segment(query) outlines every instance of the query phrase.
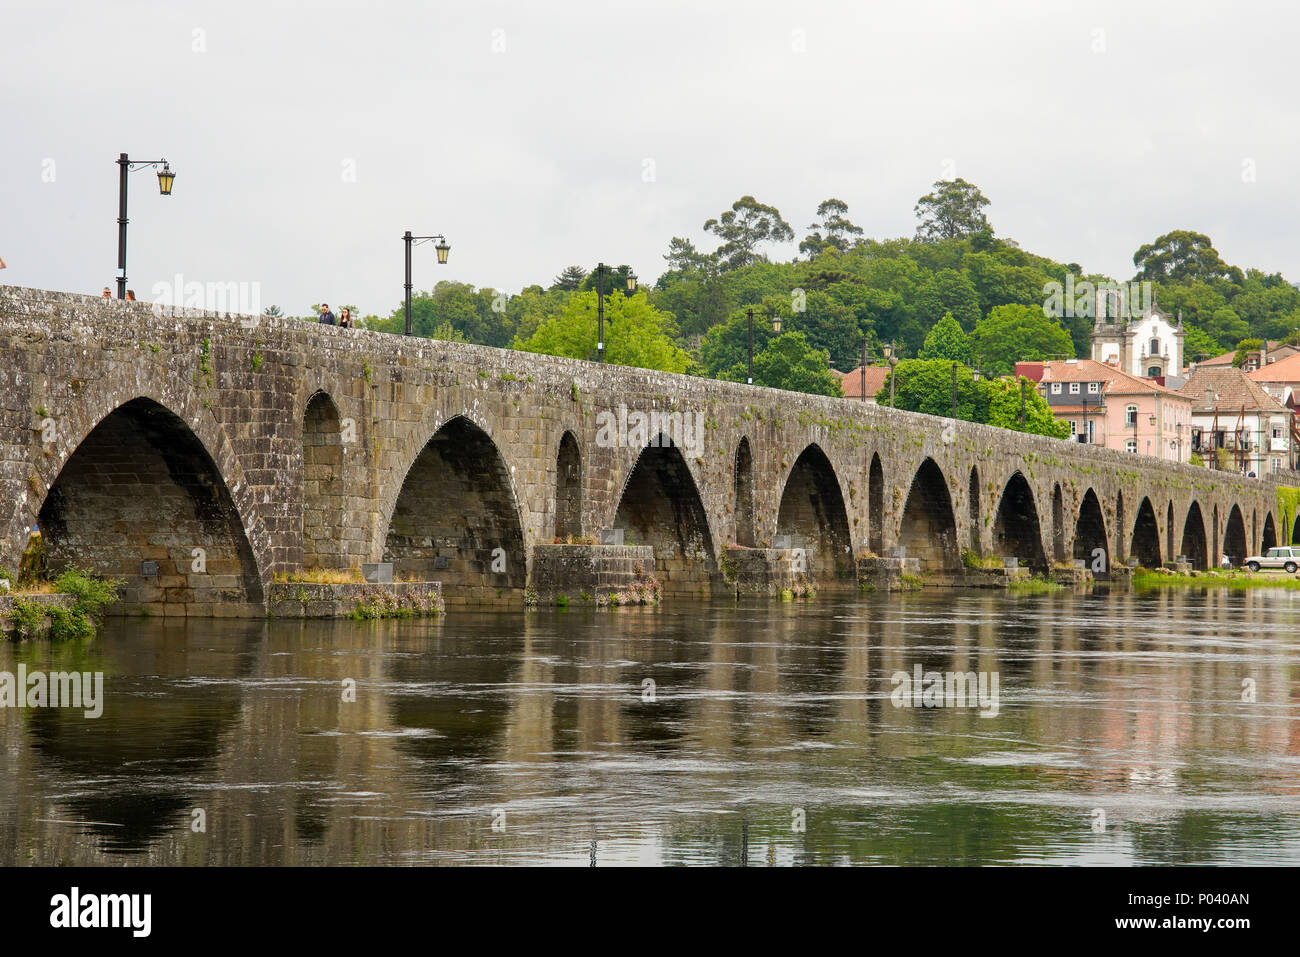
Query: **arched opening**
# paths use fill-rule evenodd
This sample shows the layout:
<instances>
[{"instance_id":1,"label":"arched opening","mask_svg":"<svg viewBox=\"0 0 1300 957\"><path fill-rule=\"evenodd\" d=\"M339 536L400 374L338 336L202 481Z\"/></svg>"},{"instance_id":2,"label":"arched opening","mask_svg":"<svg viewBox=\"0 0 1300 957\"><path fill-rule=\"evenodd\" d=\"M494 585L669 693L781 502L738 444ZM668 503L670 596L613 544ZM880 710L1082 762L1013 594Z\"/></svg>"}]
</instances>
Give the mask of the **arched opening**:
<instances>
[{"instance_id":1,"label":"arched opening","mask_svg":"<svg viewBox=\"0 0 1300 957\"><path fill-rule=\"evenodd\" d=\"M1223 550L1230 560L1234 567L1239 567L1247 556L1247 546L1243 516L1238 506L1234 505L1229 514L1225 530Z\"/></svg>"},{"instance_id":2,"label":"arched opening","mask_svg":"<svg viewBox=\"0 0 1300 957\"><path fill-rule=\"evenodd\" d=\"M881 556L884 550L884 483L883 468L878 454L873 454L869 475L868 519L869 523L869 548L874 555Z\"/></svg>"},{"instance_id":3,"label":"arched opening","mask_svg":"<svg viewBox=\"0 0 1300 957\"><path fill-rule=\"evenodd\" d=\"M580 538L582 534L581 521L582 499L582 469L581 456L577 442L572 432L566 431L562 436L557 454L556 475L556 512L555 537L562 542L571 537Z\"/></svg>"},{"instance_id":4,"label":"arched opening","mask_svg":"<svg viewBox=\"0 0 1300 957\"><path fill-rule=\"evenodd\" d=\"M656 575L665 594L698 593L709 589L719 578L714 545L701 499L693 478L679 448L664 437L659 436L642 450L625 486L615 517L615 527L625 529L624 542L630 545L651 545L654 550Z\"/></svg>"},{"instance_id":5,"label":"arched opening","mask_svg":"<svg viewBox=\"0 0 1300 957\"><path fill-rule=\"evenodd\" d=\"M847 513L834 469L823 451L814 443L803 450L791 471L782 494L778 515L777 534L790 536L792 545L805 550L808 577L816 581L849 580L855 578Z\"/></svg>"},{"instance_id":6,"label":"arched opening","mask_svg":"<svg viewBox=\"0 0 1300 957\"><path fill-rule=\"evenodd\" d=\"M1059 483L1054 485L1052 500L1052 533L1053 561L1062 562L1066 559L1065 548L1065 522L1063 496Z\"/></svg>"},{"instance_id":7,"label":"arched opening","mask_svg":"<svg viewBox=\"0 0 1300 957\"><path fill-rule=\"evenodd\" d=\"M1179 552L1192 564L1194 569L1201 570L1207 569L1209 560L1205 527L1202 514L1198 503L1193 502L1189 508L1184 524Z\"/></svg>"},{"instance_id":8,"label":"arched opening","mask_svg":"<svg viewBox=\"0 0 1300 957\"><path fill-rule=\"evenodd\" d=\"M254 556L225 482L204 446L182 419L150 399L138 398L119 406L93 429L63 467L39 511L38 522L48 568L52 575L74 565L103 576L124 579L124 607L174 615L181 606L188 615L209 616L217 605L262 602L264 593Z\"/></svg>"},{"instance_id":9,"label":"arched opening","mask_svg":"<svg viewBox=\"0 0 1300 957\"><path fill-rule=\"evenodd\" d=\"M1175 551L1175 521L1173 504L1171 500L1167 505L1166 526L1166 535L1165 554L1169 556L1170 560L1174 560L1179 553Z\"/></svg>"},{"instance_id":10,"label":"arched opening","mask_svg":"<svg viewBox=\"0 0 1300 957\"><path fill-rule=\"evenodd\" d=\"M941 470L932 459L927 458L919 467L911 483L900 523L899 544L907 549L907 556L921 559L923 571L951 571L960 567L954 516L948 487Z\"/></svg>"},{"instance_id":11,"label":"arched opening","mask_svg":"<svg viewBox=\"0 0 1300 957\"><path fill-rule=\"evenodd\" d=\"M1298 515L1295 520L1291 533L1291 544L1300 544L1300 515Z\"/></svg>"},{"instance_id":12,"label":"arched opening","mask_svg":"<svg viewBox=\"0 0 1300 957\"><path fill-rule=\"evenodd\" d=\"M350 565L343 551L345 540L342 533L345 486L343 475L344 448L338 411L330 396L324 392L315 392L308 401L303 422L303 470L302 567L309 569L339 569Z\"/></svg>"},{"instance_id":13,"label":"arched opening","mask_svg":"<svg viewBox=\"0 0 1300 957\"><path fill-rule=\"evenodd\" d=\"M754 488L753 465L750 446L747 437L742 437L736 451L733 482L734 487L736 535L736 544L746 547L755 547L754 510Z\"/></svg>"},{"instance_id":14,"label":"arched opening","mask_svg":"<svg viewBox=\"0 0 1300 957\"><path fill-rule=\"evenodd\" d=\"M1250 537L1247 544L1248 549L1253 548L1253 544L1259 540L1258 533L1258 527L1257 510L1252 510L1252 520L1250 528Z\"/></svg>"},{"instance_id":15,"label":"arched opening","mask_svg":"<svg viewBox=\"0 0 1300 957\"><path fill-rule=\"evenodd\" d=\"M994 552L1003 558L1016 557L1021 565L1039 571L1046 571L1048 563L1041 542L1041 528L1032 492L1024 476L1018 471L1013 474L1004 487L998 507L993 529Z\"/></svg>"},{"instance_id":16,"label":"arched opening","mask_svg":"<svg viewBox=\"0 0 1300 957\"><path fill-rule=\"evenodd\" d=\"M1107 575L1110 569L1109 547L1104 518L1099 501L1094 491L1089 487L1081 503L1076 524L1073 552L1073 558L1084 561L1086 567L1096 576Z\"/></svg>"},{"instance_id":17,"label":"arched opening","mask_svg":"<svg viewBox=\"0 0 1300 957\"><path fill-rule=\"evenodd\" d=\"M968 482L968 522L970 530L970 550L978 555L981 551L980 544L980 481L977 467L972 466Z\"/></svg>"},{"instance_id":18,"label":"arched opening","mask_svg":"<svg viewBox=\"0 0 1300 957\"><path fill-rule=\"evenodd\" d=\"M1127 529L1124 504L1122 492L1118 492L1116 503L1116 531L1117 539L1115 549L1115 562L1122 564L1127 561L1126 537Z\"/></svg>"},{"instance_id":19,"label":"arched opening","mask_svg":"<svg viewBox=\"0 0 1300 957\"><path fill-rule=\"evenodd\" d=\"M456 417L445 424L424 446L407 473L390 519L383 559L393 563L395 580L442 581L444 598L451 602L488 601L510 597L507 590L525 587L526 562L522 529L508 471L491 437L464 417Z\"/></svg>"},{"instance_id":20,"label":"arched opening","mask_svg":"<svg viewBox=\"0 0 1300 957\"><path fill-rule=\"evenodd\" d=\"M1265 552L1271 548L1276 547L1277 543L1277 539L1272 514L1268 513L1265 518L1262 535L1261 544L1261 552Z\"/></svg>"},{"instance_id":21,"label":"arched opening","mask_svg":"<svg viewBox=\"0 0 1300 957\"><path fill-rule=\"evenodd\" d=\"M1131 554L1138 559L1139 564L1145 568L1160 568L1162 564L1158 523L1150 498L1143 498L1138 510L1133 532Z\"/></svg>"}]
</instances>

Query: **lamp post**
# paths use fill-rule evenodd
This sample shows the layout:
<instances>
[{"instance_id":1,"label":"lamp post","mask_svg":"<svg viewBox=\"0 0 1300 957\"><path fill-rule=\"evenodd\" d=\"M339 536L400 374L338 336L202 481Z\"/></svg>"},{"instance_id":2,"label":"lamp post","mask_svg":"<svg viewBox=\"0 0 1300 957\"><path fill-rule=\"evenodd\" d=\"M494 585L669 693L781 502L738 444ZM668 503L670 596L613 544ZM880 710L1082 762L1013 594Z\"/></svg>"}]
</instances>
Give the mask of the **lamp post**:
<instances>
[{"instance_id":1,"label":"lamp post","mask_svg":"<svg viewBox=\"0 0 1300 957\"><path fill-rule=\"evenodd\" d=\"M413 333L412 320L412 247L428 241L438 240L435 246L438 264L443 265L447 264L450 248L445 239L441 234L430 236L413 236L410 230L406 230L402 237L405 249L405 335L409 336Z\"/></svg>"},{"instance_id":2,"label":"lamp post","mask_svg":"<svg viewBox=\"0 0 1300 957\"><path fill-rule=\"evenodd\" d=\"M117 298L126 299L127 284L126 267L128 217L127 213L128 173L132 170L145 167L162 167L157 173L159 182L160 194L164 196L171 195L175 175L165 158L157 161L131 161L126 153L120 153L117 162L119 166L118 262L117 269Z\"/></svg>"},{"instance_id":3,"label":"lamp post","mask_svg":"<svg viewBox=\"0 0 1300 957\"><path fill-rule=\"evenodd\" d=\"M860 381L861 401L866 401L866 369L868 358L868 341L865 335L862 341L862 352L860 370Z\"/></svg>"},{"instance_id":4,"label":"lamp post","mask_svg":"<svg viewBox=\"0 0 1300 957\"><path fill-rule=\"evenodd\" d=\"M893 342L886 344L882 344L882 351L891 369L890 376L890 407L895 408L895 375L898 359L895 353L895 346Z\"/></svg>"},{"instance_id":5,"label":"lamp post","mask_svg":"<svg viewBox=\"0 0 1300 957\"><path fill-rule=\"evenodd\" d=\"M747 312L747 384L753 385L753 309L748 307Z\"/></svg>"},{"instance_id":6,"label":"lamp post","mask_svg":"<svg viewBox=\"0 0 1300 957\"><path fill-rule=\"evenodd\" d=\"M596 268L598 300L597 301L598 338L597 345L597 361L603 363L605 359L604 320L605 276L609 268L601 261ZM637 276L629 271L626 277L626 293L629 297L636 292L637 284Z\"/></svg>"},{"instance_id":7,"label":"lamp post","mask_svg":"<svg viewBox=\"0 0 1300 957\"><path fill-rule=\"evenodd\" d=\"M954 360L952 364L951 404L952 418L957 419L957 371L960 363Z\"/></svg>"}]
</instances>

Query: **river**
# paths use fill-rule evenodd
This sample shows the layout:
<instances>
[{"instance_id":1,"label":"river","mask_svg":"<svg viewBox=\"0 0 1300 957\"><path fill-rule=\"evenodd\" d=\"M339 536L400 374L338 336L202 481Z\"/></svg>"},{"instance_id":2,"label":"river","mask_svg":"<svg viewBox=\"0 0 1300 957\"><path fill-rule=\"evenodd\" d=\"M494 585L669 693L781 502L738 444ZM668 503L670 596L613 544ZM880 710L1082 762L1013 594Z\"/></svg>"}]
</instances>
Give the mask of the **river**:
<instances>
[{"instance_id":1,"label":"river","mask_svg":"<svg viewBox=\"0 0 1300 957\"><path fill-rule=\"evenodd\" d=\"M422 621L111 620L90 643L0 643L0 670L103 672L102 716L71 708L0 708L0 864L737 864L1300 863L1300 602L1295 591L1169 591L1157 593L915 592L780 602L669 603L659 608L464 611ZM974 673L997 679L997 705L925 707L895 688L920 665L925 672Z\"/></svg>"}]
</instances>

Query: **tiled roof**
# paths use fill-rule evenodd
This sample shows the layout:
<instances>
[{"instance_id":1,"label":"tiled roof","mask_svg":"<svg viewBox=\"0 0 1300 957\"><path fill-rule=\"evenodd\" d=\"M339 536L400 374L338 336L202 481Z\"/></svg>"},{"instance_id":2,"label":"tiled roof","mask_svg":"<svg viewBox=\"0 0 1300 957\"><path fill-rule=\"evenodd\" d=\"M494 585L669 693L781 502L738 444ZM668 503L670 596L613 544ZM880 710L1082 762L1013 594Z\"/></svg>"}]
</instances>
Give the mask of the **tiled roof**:
<instances>
[{"instance_id":1,"label":"tiled roof","mask_svg":"<svg viewBox=\"0 0 1300 957\"><path fill-rule=\"evenodd\" d=\"M841 373L837 371L844 394L846 398L862 398L862 385L861 366L848 372ZM866 394L868 398L874 397L885 383L889 371L889 367L877 366L867 366L866 371Z\"/></svg>"},{"instance_id":2,"label":"tiled roof","mask_svg":"<svg viewBox=\"0 0 1300 957\"><path fill-rule=\"evenodd\" d=\"M1181 393L1160 385L1152 380L1134 376L1121 370L1117 366L1088 359L1080 359L1075 361L1055 360L1043 363L1042 383L1057 382L1103 382L1102 392L1106 394L1138 394L1157 393L1180 398Z\"/></svg>"},{"instance_id":3,"label":"tiled roof","mask_svg":"<svg viewBox=\"0 0 1300 957\"><path fill-rule=\"evenodd\" d=\"M1300 352L1273 363L1266 364L1261 368L1247 374L1249 378L1256 382L1266 383L1289 382L1300 381Z\"/></svg>"},{"instance_id":4,"label":"tiled roof","mask_svg":"<svg viewBox=\"0 0 1300 957\"><path fill-rule=\"evenodd\" d=\"M1223 410L1243 409L1251 411L1281 412L1284 408L1276 401L1255 381L1239 369L1231 366L1208 366L1200 365L1190 376L1179 392L1193 401L1193 408L1208 410L1216 407ZM1212 403L1206 399L1206 392L1213 392L1215 398Z\"/></svg>"}]
</instances>

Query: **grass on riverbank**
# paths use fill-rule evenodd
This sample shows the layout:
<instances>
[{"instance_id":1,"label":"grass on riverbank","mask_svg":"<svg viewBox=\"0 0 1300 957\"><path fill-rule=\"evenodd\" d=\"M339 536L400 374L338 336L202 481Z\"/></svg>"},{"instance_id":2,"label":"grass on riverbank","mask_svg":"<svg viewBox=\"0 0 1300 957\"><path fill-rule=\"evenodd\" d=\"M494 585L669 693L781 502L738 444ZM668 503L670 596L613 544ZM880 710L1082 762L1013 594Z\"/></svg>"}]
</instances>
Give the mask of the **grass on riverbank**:
<instances>
[{"instance_id":1,"label":"grass on riverbank","mask_svg":"<svg viewBox=\"0 0 1300 957\"><path fill-rule=\"evenodd\" d=\"M1065 590L1065 585L1059 583L1043 577L1033 577L1025 579L1016 579L1009 582L1007 586L1008 590L1020 594L1037 594L1052 593Z\"/></svg>"},{"instance_id":2,"label":"grass on riverbank","mask_svg":"<svg viewBox=\"0 0 1300 957\"><path fill-rule=\"evenodd\" d=\"M1135 589L1154 589L1164 587L1188 587L1221 588L1240 590L1255 588L1271 588L1300 590L1300 577L1276 572L1269 573L1265 572L1255 573L1234 570L1230 571L1211 570L1192 574L1183 574L1139 568L1133 577L1132 584Z\"/></svg>"}]
</instances>

